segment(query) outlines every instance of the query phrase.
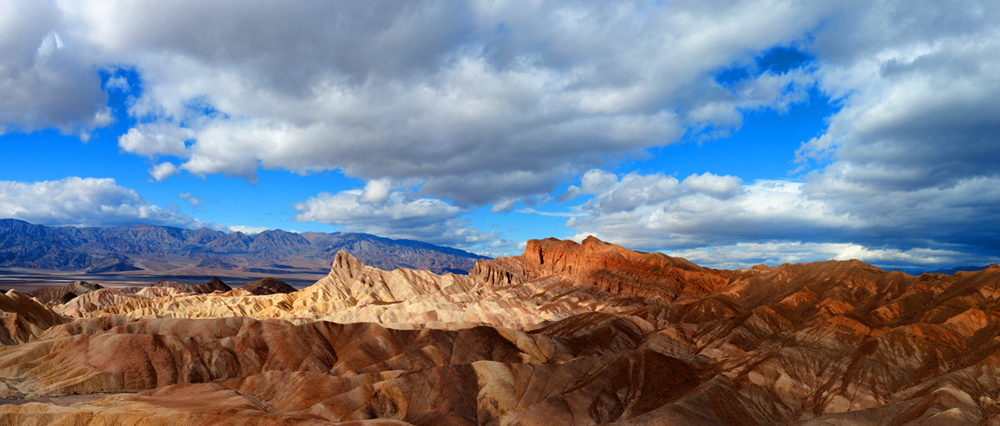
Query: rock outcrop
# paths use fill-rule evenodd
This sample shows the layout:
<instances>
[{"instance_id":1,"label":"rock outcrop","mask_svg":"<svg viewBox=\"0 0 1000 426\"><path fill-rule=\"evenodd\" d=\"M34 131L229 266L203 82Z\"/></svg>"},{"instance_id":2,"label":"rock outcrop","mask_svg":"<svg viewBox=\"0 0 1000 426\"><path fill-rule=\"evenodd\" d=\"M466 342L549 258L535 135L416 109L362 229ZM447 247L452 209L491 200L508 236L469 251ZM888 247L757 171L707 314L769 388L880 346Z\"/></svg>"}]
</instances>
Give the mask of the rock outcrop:
<instances>
[{"instance_id":1,"label":"rock outcrop","mask_svg":"<svg viewBox=\"0 0 1000 426\"><path fill-rule=\"evenodd\" d=\"M267 277L250 282L239 288L253 295L287 294L297 291L295 288L280 280L272 277Z\"/></svg>"},{"instance_id":2,"label":"rock outcrop","mask_svg":"<svg viewBox=\"0 0 1000 426\"><path fill-rule=\"evenodd\" d=\"M104 288L98 284L85 281L76 281L61 287L53 288L42 288L25 293L44 304L61 304L66 303L76 297Z\"/></svg>"},{"instance_id":3,"label":"rock outcrop","mask_svg":"<svg viewBox=\"0 0 1000 426\"><path fill-rule=\"evenodd\" d=\"M660 253L641 253L603 242L592 236L586 238L581 244L568 240L547 239L528 241L524 254L517 257L481 260L469 274L475 280L501 286L520 283L540 277L553 276L577 286L592 286L623 296L634 296L666 302L674 300L681 296L703 296L717 291L728 282L731 273L702 268L684 259L670 257Z\"/></svg>"},{"instance_id":4,"label":"rock outcrop","mask_svg":"<svg viewBox=\"0 0 1000 426\"><path fill-rule=\"evenodd\" d=\"M217 277L212 277L214 279L204 284L193 285L187 284L181 284L172 281L162 280L153 285L153 287L166 288L171 288L176 289L179 293L196 294L208 294L216 291L225 292L232 290L232 288L227 285Z\"/></svg>"},{"instance_id":5,"label":"rock outcrop","mask_svg":"<svg viewBox=\"0 0 1000 426\"><path fill-rule=\"evenodd\" d=\"M23 293L13 290L9 290L4 294L0 294L0 345L15 345L27 342L41 335L45 330L57 325L65 323L67 319Z\"/></svg>"}]
</instances>

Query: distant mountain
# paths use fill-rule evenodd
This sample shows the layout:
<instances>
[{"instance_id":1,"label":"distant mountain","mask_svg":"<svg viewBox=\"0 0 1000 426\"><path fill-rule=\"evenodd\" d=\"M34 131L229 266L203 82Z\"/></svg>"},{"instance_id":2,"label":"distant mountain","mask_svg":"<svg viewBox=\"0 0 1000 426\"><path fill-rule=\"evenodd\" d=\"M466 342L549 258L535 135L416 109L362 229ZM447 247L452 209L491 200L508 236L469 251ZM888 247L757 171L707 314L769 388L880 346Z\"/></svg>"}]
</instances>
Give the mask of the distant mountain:
<instances>
[{"instance_id":1,"label":"distant mountain","mask_svg":"<svg viewBox=\"0 0 1000 426\"><path fill-rule=\"evenodd\" d=\"M348 252L369 265L388 270L399 268L422 269L440 273L448 272L467 273L482 256L456 249L410 240L395 240L362 233L331 233L309 232L301 234L279 230L271 230L251 235L238 232L228 233L207 229L192 230L150 225L98 228L94 227L78 228L70 226L49 227L12 219L0 219L0 267L25 268L95 273L139 271L174 271L195 268L228 270L261 273L276 273L302 269L325 270L340 249Z\"/></svg>"},{"instance_id":2,"label":"distant mountain","mask_svg":"<svg viewBox=\"0 0 1000 426\"><path fill-rule=\"evenodd\" d=\"M980 271L988 268L988 266L966 266L962 267L958 267L946 269L940 269L928 272L950 275L953 275L959 272L971 272Z\"/></svg>"},{"instance_id":3,"label":"distant mountain","mask_svg":"<svg viewBox=\"0 0 1000 426\"><path fill-rule=\"evenodd\" d=\"M972 272L979 271L989 268L985 265L983 266L964 266L949 268L933 269L933 270L918 268L886 268L887 271L898 271L908 273L908 274L918 276L925 273L953 275L959 272Z\"/></svg>"}]
</instances>

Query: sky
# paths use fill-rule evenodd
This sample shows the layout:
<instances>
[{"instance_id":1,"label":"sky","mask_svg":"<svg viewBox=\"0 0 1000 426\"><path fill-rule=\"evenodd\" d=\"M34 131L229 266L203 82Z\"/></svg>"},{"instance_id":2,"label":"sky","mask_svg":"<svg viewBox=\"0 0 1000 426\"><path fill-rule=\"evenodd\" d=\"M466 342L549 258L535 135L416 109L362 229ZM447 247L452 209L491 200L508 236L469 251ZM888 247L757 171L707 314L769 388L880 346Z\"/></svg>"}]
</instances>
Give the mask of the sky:
<instances>
[{"instance_id":1,"label":"sky","mask_svg":"<svg viewBox=\"0 0 1000 426\"><path fill-rule=\"evenodd\" d=\"M998 262L1000 251L1000 3L993 1L465 1L236 1L0 0L0 215L45 225L108 226L148 224L252 233L265 230L357 232L425 241L491 256L519 255L528 239L595 237L633 249L684 257L702 265L723 268L855 258L888 269L928 270Z\"/></svg>"}]
</instances>

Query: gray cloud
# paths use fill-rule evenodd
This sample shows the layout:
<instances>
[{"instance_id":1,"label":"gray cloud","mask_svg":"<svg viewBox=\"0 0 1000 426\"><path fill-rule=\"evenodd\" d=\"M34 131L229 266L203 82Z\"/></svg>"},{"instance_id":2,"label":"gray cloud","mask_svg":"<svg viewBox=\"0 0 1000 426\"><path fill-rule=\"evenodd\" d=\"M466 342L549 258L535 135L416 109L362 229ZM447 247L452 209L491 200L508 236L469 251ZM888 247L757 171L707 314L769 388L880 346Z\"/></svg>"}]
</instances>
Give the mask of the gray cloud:
<instances>
[{"instance_id":1,"label":"gray cloud","mask_svg":"<svg viewBox=\"0 0 1000 426\"><path fill-rule=\"evenodd\" d=\"M701 199L682 193L661 203L646 202L633 210L607 212L596 208L602 200L621 195L620 182L583 205L586 215L573 222L574 228L653 249L673 249L698 258L790 259L836 257L842 248L889 265L980 263L1000 257L1000 173L995 166L1000 154L1000 79L1000 55L1000 5L977 2L959 3L934 2L910 3L888 1L856 3L838 10L800 48L816 56L810 69L819 89L840 106L823 135L803 143L797 153L802 182L755 182L743 185L743 191L725 200ZM709 252L690 250L708 245L723 248Z\"/></svg>"},{"instance_id":2,"label":"gray cloud","mask_svg":"<svg viewBox=\"0 0 1000 426\"><path fill-rule=\"evenodd\" d=\"M638 247L684 249L742 244L860 244L865 250L907 254L919 249L986 254L998 249L1000 125L1000 4L988 2L669 2L392 2L125 2L3 3L0 22L0 128L30 130L53 126L82 134L110 122L96 70L113 65L134 66L143 85L128 112L142 121L118 141L124 151L151 159L151 177L159 182L181 172L200 175L221 173L253 180L261 167L306 173L333 170L368 181L365 191L321 195L299 204L300 218L398 235L467 244L483 236L460 219L471 205L493 205L495 211L508 211L530 196L542 200L567 179L581 179L556 198L564 202L587 194L571 227ZM699 131L718 137L739 128L747 111L782 110L803 100L814 86L838 108L821 136L803 143L797 154L797 180L743 182L737 177L698 174L681 180L665 175L621 175L591 171ZM753 65L758 55L776 46L794 47L812 56L807 66L780 73L766 70L730 85L720 85L713 75L721 69ZM441 237L445 222L468 234Z\"/></svg>"},{"instance_id":3,"label":"gray cloud","mask_svg":"<svg viewBox=\"0 0 1000 426\"><path fill-rule=\"evenodd\" d=\"M565 178L645 148L676 142L688 128L737 128L742 121L741 108L782 108L799 99L812 82L809 75L799 71L782 74L765 73L730 89L716 83L711 73L734 63L749 63L762 50L799 41L825 14L825 7L796 7L777 2L773 5L677 3L668 6L641 2L460 3L375 1L358 3L138 2L66 2L63 27L94 50L92 62L134 65L144 84L129 113L141 119L173 126L139 124L119 141L125 151L148 157L167 155L179 157L178 169L197 175L221 173L253 180L259 168L312 172L337 169L354 178L415 182L422 195L447 199L459 205L484 205L548 194ZM190 131L190 143L182 148L176 135ZM157 169L156 180L168 177L165 169Z\"/></svg>"},{"instance_id":4,"label":"gray cloud","mask_svg":"<svg viewBox=\"0 0 1000 426\"><path fill-rule=\"evenodd\" d=\"M951 265L997 259L1000 255L999 232L993 218L1000 214L1000 178L976 178L945 188L929 187L914 191L883 191L877 188L835 180L828 174L814 176L812 181L788 181L760 180L742 185L733 177L707 174L690 176L680 182L669 176L628 174L610 184L598 185L602 190L576 208L578 212L566 225L579 231L578 237L593 235L626 246L652 251L675 251L683 256L700 259L717 266L748 266L752 263L827 260L853 253L854 257L896 267L942 264ZM584 175L585 179L607 181L608 172L592 171ZM706 252L698 250L706 247L719 248Z\"/></svg>"},{"instance_id":5,"label":"gray cloud","mask_svg":"<svg viewBox=\"0 0 1000 426\"><path fill-rule=\"evenodd\" d=\"M0 135L11 130L28 132L53 127L67 134L76 134L86 141L92 128L105 126L113 121L107 106L108 96L100 87L100 78L92 64L81 51L86 48L71 33L66 32L62 12L49 2L25 1L13 1L0 4Z\"/></svg>"}]
</instances>

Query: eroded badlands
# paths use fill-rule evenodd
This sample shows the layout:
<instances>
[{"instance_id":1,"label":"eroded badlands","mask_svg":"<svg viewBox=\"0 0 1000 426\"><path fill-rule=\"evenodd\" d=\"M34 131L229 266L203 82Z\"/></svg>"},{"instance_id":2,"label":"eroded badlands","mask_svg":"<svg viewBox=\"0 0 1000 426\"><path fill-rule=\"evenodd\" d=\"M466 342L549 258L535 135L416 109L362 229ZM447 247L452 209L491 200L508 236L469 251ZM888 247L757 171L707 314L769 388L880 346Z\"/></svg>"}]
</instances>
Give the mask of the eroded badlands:
<instances>
[{"instance_id":1,"label":"eroded badlands","mask_svg":"<svg viewBox=\"0 0 1000 426\"><path fill-rule=\"evenodd\" d=\"M955 275L890 273L858 261L810 263L730 271L706 269L679 258L636 252L589 238L581 244L550 239L529 241L523 256L479 261L468 276L409 270L384 271L366 266L346 253L337 254L329 274L309 288L280 294L275 283L233 290L209 283L200 289L169 286L134 289L86 289L31 297L13 290L0 297L0 398L0 425L209 425L213 424L528 425L1000 425L1000 266Z\"/></svg>"}]
</instances>

